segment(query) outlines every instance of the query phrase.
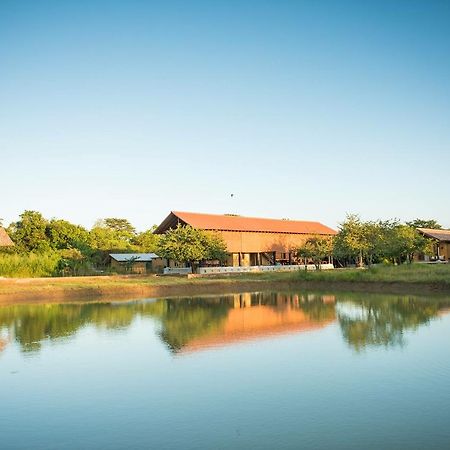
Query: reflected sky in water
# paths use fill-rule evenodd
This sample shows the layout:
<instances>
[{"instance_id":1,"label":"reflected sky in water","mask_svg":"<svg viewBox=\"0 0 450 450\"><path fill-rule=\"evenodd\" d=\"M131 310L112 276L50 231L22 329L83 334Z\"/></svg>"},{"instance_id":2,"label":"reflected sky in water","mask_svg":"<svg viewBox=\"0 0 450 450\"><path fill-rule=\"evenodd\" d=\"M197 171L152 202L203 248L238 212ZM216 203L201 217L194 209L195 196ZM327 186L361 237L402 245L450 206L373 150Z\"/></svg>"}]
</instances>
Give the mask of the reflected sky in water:
<instances>
[{"instance_id":1,"label":"reflected sky in water","mask_svg":"<svg viewBox=\"0 0 450 450\"><path fill-rule=\"evenodd\" d=\"M432 448L449 448L450 432L447 426L450 396L450 299L360 294L251 293L195 298L150 299L128 302L83 302L59 304L0 306L0 448L206 448Z\"/></svg>"}]
</instances>

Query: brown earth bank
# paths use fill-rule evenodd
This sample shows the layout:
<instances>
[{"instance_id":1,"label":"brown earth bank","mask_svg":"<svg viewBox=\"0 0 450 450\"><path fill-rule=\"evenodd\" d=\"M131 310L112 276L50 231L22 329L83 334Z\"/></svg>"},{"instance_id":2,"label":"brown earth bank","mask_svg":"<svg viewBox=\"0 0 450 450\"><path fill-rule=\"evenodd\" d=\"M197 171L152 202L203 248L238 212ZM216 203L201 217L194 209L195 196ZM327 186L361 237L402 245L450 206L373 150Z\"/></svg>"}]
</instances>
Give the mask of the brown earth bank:
<instances>
[{"instance_id":1,"label":"brown earth bank","mask_svg":"<svg viewBox=\"0 0 450 450\"><path fill-rule=\"evenodd\" d=\"M283 291L304 290L326 292L334 291L419 295L442 294L450 294L450 288L448 284L407 282L403 281L396 282L388 281L384 282L374 281L296 280L279 278L279 280L250 279L238 276L228 277L202 277L190 279L183 277L129 276L103 276L97 277L50 278L14 279L0 279L0 305L39 303L58 303L66 301L85 301L94 300L98 301L127 300L141 298L227 294L241 292L279 290Z\"/></svg>"}]
</instances>

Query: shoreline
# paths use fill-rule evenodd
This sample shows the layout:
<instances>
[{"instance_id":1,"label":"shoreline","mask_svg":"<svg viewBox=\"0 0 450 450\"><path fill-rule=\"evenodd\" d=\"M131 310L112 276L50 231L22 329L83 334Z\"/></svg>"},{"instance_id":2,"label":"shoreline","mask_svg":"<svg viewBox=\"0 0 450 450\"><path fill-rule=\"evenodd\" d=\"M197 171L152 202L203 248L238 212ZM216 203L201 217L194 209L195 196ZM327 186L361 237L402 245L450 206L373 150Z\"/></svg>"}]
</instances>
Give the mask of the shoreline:
<instances>
[{"instance_id":1,"label":"shoreline","mask_svg":"<svg viewBox=\"0 0 450 450\"><path fill-rule=\"evenodd\" d=\"M189 279L185 277L127 276L84 277L62 278L40 278L28 279L6 278L0 279L0 306L35 303L54 303L77 300L82 301L103 300L107 297L109 301L129 300L150 297L165 297L225 294L263 290L305 290L374 293L408 295L417 295L450 294L450 287L447 283L425 282L390 281L375 281L319 280L306 280L283 276L285 274L279 274L268 279L235 276L221 277L201 277Z\"/></svg>"}]
</instances>

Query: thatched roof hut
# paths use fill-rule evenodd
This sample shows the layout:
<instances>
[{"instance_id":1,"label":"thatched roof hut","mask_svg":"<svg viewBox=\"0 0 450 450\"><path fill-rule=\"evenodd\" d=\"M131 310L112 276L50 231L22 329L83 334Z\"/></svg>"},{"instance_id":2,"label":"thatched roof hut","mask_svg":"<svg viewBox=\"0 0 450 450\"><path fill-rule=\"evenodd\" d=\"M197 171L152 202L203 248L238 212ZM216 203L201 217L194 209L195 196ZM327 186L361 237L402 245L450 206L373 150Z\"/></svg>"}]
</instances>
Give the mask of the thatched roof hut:
<instances>
[{"instance_id":1,"label":"thatched roof hut","mask_svg":"<svg viewBox=\"0 0 450 450\"><path fill-rule=\"evenodd\" d=\"M4 228L0 227L0 247L4 247L13 246L14 244L6 232Z\"/></svg>"}]
</instances>

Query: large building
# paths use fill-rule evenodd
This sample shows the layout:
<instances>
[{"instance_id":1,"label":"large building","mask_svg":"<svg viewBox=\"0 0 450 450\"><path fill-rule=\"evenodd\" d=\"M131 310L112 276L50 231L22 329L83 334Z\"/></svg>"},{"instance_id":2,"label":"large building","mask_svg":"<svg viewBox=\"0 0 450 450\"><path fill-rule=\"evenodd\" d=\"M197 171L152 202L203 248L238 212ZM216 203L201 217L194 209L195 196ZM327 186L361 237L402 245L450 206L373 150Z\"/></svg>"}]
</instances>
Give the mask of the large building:
<instances>
[{"instance_id":1,"label":"large building","mask_svg":"<svg viewBox=\"0 0 450 450\"><path fill-rule=\"evenodd\" d=\"M214 231L220 234L226 243L229 254L228 266L247 266L283 264L290 264L295 263L295 252L308 238L318 235L328 237L335 235L336 231L318 222L301 221L260 218L253 218L234 215L217 215L172 211L154 232L161 235L171 229L176 228L178 224L191 226L196 229Z\"/></svg>"}]
</instances>

